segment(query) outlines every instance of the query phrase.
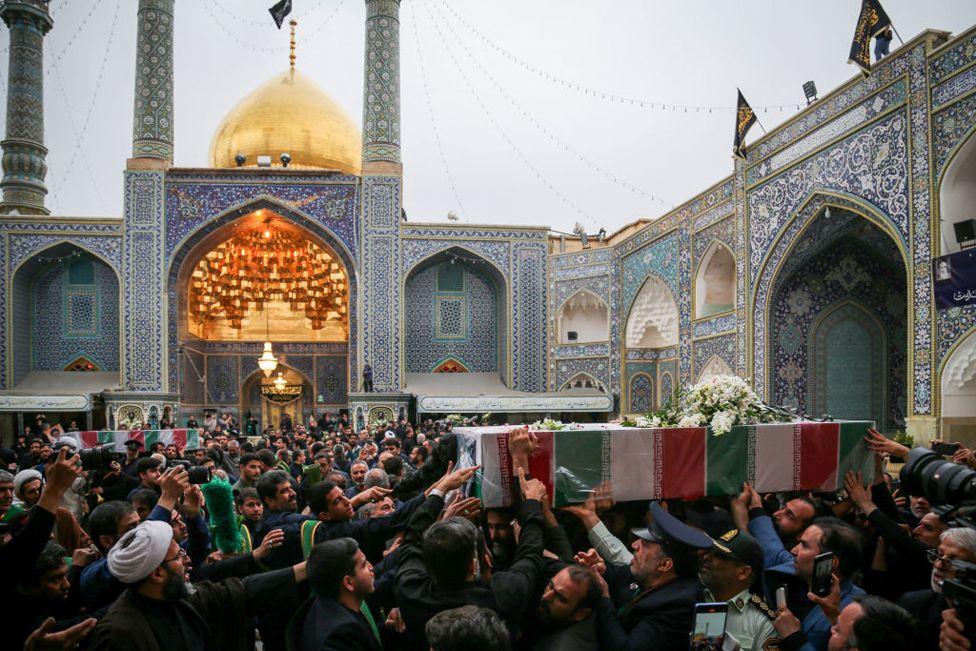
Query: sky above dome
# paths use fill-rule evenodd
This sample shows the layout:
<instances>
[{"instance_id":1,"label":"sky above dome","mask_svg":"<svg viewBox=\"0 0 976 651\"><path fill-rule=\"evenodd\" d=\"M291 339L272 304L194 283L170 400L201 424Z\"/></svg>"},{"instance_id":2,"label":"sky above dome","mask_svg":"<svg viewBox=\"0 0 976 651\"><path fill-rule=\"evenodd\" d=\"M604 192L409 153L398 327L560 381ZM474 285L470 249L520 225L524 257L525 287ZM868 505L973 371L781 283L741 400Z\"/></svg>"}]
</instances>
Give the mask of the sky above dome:
<instances>
[{"instance_id":1,"label":"sky above dome","mask_svg":"<svg viewBox=\"0 0 976 651\"><path fill-rule=\"evenodd\" d=\"M579 92L550 78L557 78L596 91L656 104L730 107L738 85L756 108L760 121L770 130L796 113L796 105L805 103L801 83L814 79L822 96L857 73L846 61L860 1L850 0L824 2L616 0L608 3L577 0L404 0L401 13L402 131L405 209L411 221L445 221L449 211L469 223L542 225L569 232L578 221L591 232L616 229L638 218L655 218L731 173L732 110L661 110ZM56 215L121 215L124 164L131 152L136 0L51 0L55 29L46 37L45 83L48 205ZM272 0L185 0L176 2L176 166L205 167L211 138L224 115L254 87L288 67L288 33L276 29L267 11ZM365 8L362 0L294 0L298 31L298 66L359 122L361 114ZM928 28L959 33L976 23L976 4L970 0L885 0L883 5L906 41ZM0 29L0 50L6 58L10 33ZM6 96L6 64L0 73L0 93ZM753 128L750 142L763 133L758 126Z\"/></svg>"}]
</instances>

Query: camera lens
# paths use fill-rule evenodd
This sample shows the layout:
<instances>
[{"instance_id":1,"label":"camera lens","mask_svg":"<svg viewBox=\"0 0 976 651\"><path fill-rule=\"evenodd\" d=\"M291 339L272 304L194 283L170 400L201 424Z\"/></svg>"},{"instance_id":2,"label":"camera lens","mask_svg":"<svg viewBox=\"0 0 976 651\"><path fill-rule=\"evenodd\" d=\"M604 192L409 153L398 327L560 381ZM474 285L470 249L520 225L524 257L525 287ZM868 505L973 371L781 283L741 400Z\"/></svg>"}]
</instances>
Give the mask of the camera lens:
<instances>
[{"instance_id":1,"label":"camera lens","mask_svg":"<svg viewBox=\"0 0 976 651\"><path fill-rule=\"evenodd\" d=\"M976 471L964 466L946 460L931 450L923 448L916 448L910 451L900 475L902 485L910 495L925 496L932 504L958 503L976 498Z\"/></svg>"}]
</instances>

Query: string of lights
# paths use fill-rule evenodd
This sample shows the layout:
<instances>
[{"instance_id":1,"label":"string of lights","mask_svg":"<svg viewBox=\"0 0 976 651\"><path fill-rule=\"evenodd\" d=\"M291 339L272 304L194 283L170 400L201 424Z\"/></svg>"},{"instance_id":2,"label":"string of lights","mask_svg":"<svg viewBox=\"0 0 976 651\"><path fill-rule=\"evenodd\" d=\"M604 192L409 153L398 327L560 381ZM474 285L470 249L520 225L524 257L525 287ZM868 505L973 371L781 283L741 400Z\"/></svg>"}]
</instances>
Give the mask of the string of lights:
<instances>
[{"instance_id":1,"label":"string of lights","mask_svg":"<svg viewBox=\"0 0 976 651\"><path fill-rule=\"evenodd\" d=\"M221 20L214 11L210 2L198 2L192 4L203 8L222 32L228 37L240 45L250 50L263 53L276 54L283 52L287 48L287 44L283 41L281 46L272 47L256 45L252 42L246 41L232 32Z\"/></svg>"},{"instance_id":2,"label":"string of lights","mask_svg":"<svg viewBox=\"0 0 976 651\"><path fill-rule=\"evenodd\" d=\"M105 77L105 71L108 66L109 55L115 42L115 31L119 21L119 13L122 7L122 0L117 0L107 41L105 51L92 94L92 100L85 115L85 120L79 129L74 117L75 112L68 97L68 92L64 85L64 80L61 76L61 68L55 62L50 70L64 105L72 135L75 139L75 146L60 178L51 182L51 204L56 207L60 198L60 190L74 166L75 160L80 152L91 185L102 211L106 210L104 196L99 185L87 151L84 147L84 142L90 126L101 87Z\"/></svg>"},{"instance_id":3,"label":"string of lights","mask_svg":"<svg viewBox=\"0 0 976 651\"><path fill-rule=\"evenodd\" d=\"M76 143L68 162L61 177L55 185L60 187L72 169L79 152L83 152L84 141L92 121L95 106L100 96L100 89L104 80L105 73L114 41L122 0L117 0L104 52L104 56L99 69L92 94L92 98L83 122L80 133L76 134ZM86 163L91 175L92 186L103 212L105 209L105 201L90 166Z\"/></svg>"},{"instance_id":4,"label":"string of lights","mask_svg":"<svg viewBox=\"0 0 976 651\"><path fill-rule=\"evenodd\" d=\"M416 12L412 3L411 6L412 27L426 101L428 114L434 135L439 155L455 201L462 216L465 215L465 210L456 187L454 177L449 166L444 150L434 110L430 92L423 53L419 37L419 31L417 27Z\"/></svg>"},{"instance_id":5,"label":"string of lights","mask_svg":"<svg viewBox=\"0 0 976 651\"><path fill-rule=\"evenodd\" d=\"M486 118L492 125L530 172L551 192L564 203L580 215L588 219L593 219L591 215L578 204L556 188L532 163L516 144L495 118L460 65L451 46L442 31L439 23L434 18L432 14L428 14L431 22L438 34L439 40L472 97L480 107Z\"/></svg>"},{"instance_id":6,"label":"string of lights","mask_svg":"<svg viewBox=\"0 0 976 651\"><path fill-rule=\"evenodd\" d=\"M88 12L83 18L60 51L52 57L47 72L48 74L59 65L63 58L70 49L76 40L101 4L103 0L95 0L91 5Z\"/></svg>"},{"instance_id":7,"label":"string of lights","mask_svg":"<svg viewBox=\"0 0 976 651\"><path fill-rule=\"evenodd\" d=\"M468 57L488 79L499 93L504 97L517 112L539 130L555 145L572 154L585 165L616 184L649 200L658 202L670 209L674 204L644 190L622 179L585 156L584 154L561 139L526 110L483 65L480 61L461 39L456 30L448 29L454 35L456 43L464 50ZM434 8L445 25L451 26L450 22L440 10L439 6L435 3Z\"/></svg>"},{"instance_id":8,"label":"string of lights","mask_svg":"<svg viewBox=\"0 0 976 651\"><path fill-rule=\"evenodd\" d=\"M308 35L302 38L306 39L310 42L329 25L339 12L343 5L345 0L338 0L332 12L319 24L308 32ZM326 5L320 4L315 7L319 8Z\"/></svg>"},{"instance_id":9,"label":"string of lights","mask_svg":"<svg viewBox=\"0 0 976 651\"><path fill-rule=\"evenodd\" d=\"M208 0L211 4L234 21L243 25L265 28L272 24L270 16L267 11L263 11L263 19L261 20L240 15L234 11L228 8L219 0ZM330 4L327 2L317 2L310 10L298 15L303 19L313 15Z\"/></svg>"},{"instance_id":10,"label":"string of lights","mask_svg":"<svg viewBox=\"0 0 976 651\"><path fill-rule=\"evenodd\" d=\"M625 104L653 110L680 112L710 113L714 111L734 111L738 108L734 105L708 105L673 103L626 96L590 87L552 74L532 64L500 46L470 23L447 2L440 3L456 18L461 25L474 34L491 49L520 67L553 84L564 87L584 95L619 104ZM753 106L754 110L762 110L797 111L802 109L802 103L782 103Z\"/></svg>"},{"instance_id":11,"label":"string of lights","mask_svg":"<svg viewBox=\"0 0 976 651\"><path fill-rule=\"evenodd\" d=\"M31 262L48 263L60 263L73 260L80 259L83 257L82 253L76 250L66 255L58 256L31 256Z\"/></svg>"}]
</instances>

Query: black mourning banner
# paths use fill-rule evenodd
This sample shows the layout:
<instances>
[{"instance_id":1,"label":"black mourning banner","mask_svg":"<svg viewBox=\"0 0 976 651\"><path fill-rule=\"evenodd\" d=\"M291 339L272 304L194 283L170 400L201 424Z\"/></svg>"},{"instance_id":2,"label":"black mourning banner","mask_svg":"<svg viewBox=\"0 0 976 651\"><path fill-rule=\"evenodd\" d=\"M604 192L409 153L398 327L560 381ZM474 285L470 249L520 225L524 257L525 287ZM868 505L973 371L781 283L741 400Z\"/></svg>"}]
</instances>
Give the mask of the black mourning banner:
<instances>
[{"instance_id":1,"label":"black mourning banner","mask_svg":"<svg viewBox=\"0 0 976 651\"><path fill-rule=\"evenodd\" d=\"M862 0L862 5L851 46L849 58L849 63L853 63L858 66L865 75L870 75L871 63L870 42L872 38L891 26L891 21L878 0Z\"/></svg>"},{"instance_id":2,"label":"black mourning banner","mask_svg":"<svg viewBox=\"0 0 976 651\"><path fill-rule=\"evenodd\" d=\"M734 139L733 154L738 157L744 159L746 158L745 137L751 127L757 120L754 112L740 91L738 91L735 132Z\"/></svg>"},{"instance_id":3,"label":"black mourning banner","mask_svg":"<svg viewBox=\"0 0 976 651\"><path fill-rule=\"evenodd\" d=\"M270 8L269 11L273 18L278 28L281 29L285 19L292 12L292 0L281 0Z\"/></svg>"}]
</instances>

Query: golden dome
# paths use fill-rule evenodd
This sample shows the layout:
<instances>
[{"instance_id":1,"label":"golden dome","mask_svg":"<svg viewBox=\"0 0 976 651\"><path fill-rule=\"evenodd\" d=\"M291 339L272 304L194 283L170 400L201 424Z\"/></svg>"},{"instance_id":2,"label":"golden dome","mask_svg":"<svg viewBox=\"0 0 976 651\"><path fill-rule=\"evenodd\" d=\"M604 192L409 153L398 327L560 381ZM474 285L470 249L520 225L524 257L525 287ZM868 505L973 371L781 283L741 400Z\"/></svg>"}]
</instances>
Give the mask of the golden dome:
<instances>
[{"instance_id":1,"label":"golden dome","mask_svg":"<svg viewBox=\"0 0 976 651\"><path fill-rule=\"evenodd\" d=\"M290 167L301 169L329 169L355 175L361 174L361 159L362 137L360 131L339 105L302 74L292 69L282 75L274 77L241 100L224 119L214 136L210 150L210 166L217 168L237 168L235 158L238 153L246 155L246 167L256 167L258 156L270 156L273 167L281 167L280 155L287 152L291 157Z\"/></svg>"}]
</instances>

